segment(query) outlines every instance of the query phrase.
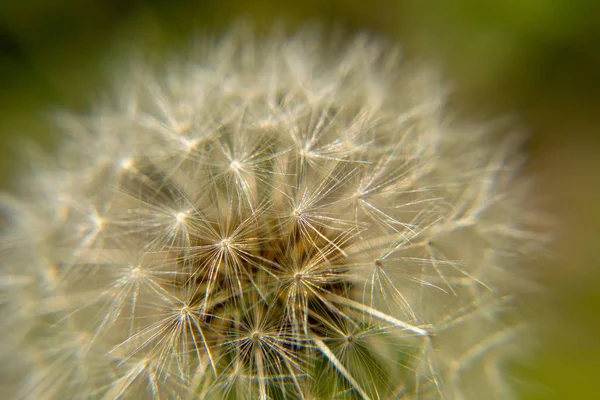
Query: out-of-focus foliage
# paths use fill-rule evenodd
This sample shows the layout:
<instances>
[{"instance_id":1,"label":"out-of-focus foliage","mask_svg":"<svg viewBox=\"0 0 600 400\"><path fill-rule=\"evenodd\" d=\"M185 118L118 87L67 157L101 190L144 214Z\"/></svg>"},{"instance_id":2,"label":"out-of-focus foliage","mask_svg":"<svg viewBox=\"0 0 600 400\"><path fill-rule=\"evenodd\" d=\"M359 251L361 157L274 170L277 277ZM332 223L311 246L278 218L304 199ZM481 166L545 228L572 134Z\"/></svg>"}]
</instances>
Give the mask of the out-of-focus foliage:
<instances>
[{"instance_id":1,"label":"out-of-focus foliage","mask_svg":"<svg viewBox=\"0 0 600 400\"><path fill-rule=\"evenodd\" d=\"M45 115L54 105L84 110L101 89L100 83L109 50L123 44L123 38L151 43L157 52L177 45L195 28L224 26L231 18L247 15L261 26L269 26L275 18L281 17L293 24L308 19L342 23L347 26L376 31L402 42L410 56L438 59L456 84L456 94L467 111L484 114L515 111L531 130L532 138L529 144L532 156L528 168L541 177L541 193L546 194L548 209L557 215L558 234L552 262L544 265L541 274L553 293L552 300L531 306L544 322L540 336L545 346L533 367L514 367L523 382L523 396L527 399L589 398L597 392L594 377L600 363L600 323L596 316L600 301L600 255L597 248L600 241L600 119L598 111L600 107L600 2L581 0L457 0L451 1L395 0L320 0L289 1L275 0L169 1L147 0L5 0L0 4L0 180L5 187L15 169L14 142L21 137L31 138L45 146L51 145L55 132L49 130Z\"/></svg>"}]
</instances>

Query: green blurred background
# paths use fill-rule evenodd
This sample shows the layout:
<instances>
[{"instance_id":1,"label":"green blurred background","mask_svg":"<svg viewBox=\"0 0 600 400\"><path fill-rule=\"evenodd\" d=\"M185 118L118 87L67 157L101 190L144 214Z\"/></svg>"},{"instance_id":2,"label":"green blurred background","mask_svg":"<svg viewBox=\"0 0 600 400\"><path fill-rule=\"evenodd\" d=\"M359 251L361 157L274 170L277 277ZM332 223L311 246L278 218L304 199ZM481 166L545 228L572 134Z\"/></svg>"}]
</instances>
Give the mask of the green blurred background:
<instances>
[{"instance_id":1,"label":"green blurred background","mask_svg":"<svg viewBox=\"0 0 600 400\"><path fill-rule=\"evenodd\" d=\"M541 317L539 336L543 346L532 366L513 366L524 399L600 399L597 377L600 367L600 0L389 0L278 0L167 1L151 0L0 0L0 186L7 187L19 166L16 155L21 137L30 139L51 150L57 135L46 117L54 108L66 108L82 112L102 93L102 83L115 48L138 41L157 53L182 43L190 32L199 27L218 28L241 16L254 20L258 26L268 27L275 20L284 19L290 26L308 20L340 23L349 28L377 32L402 43L406 57L437 61L454 84L456 111L481 117L510 113L518 115L533 134L528 146L532 159L526 168L540 177L540 189L547 211L556 215L557 239L551 250L553 261L536 265L552 296L531 308Z\"/></svg>"}]
</instances>

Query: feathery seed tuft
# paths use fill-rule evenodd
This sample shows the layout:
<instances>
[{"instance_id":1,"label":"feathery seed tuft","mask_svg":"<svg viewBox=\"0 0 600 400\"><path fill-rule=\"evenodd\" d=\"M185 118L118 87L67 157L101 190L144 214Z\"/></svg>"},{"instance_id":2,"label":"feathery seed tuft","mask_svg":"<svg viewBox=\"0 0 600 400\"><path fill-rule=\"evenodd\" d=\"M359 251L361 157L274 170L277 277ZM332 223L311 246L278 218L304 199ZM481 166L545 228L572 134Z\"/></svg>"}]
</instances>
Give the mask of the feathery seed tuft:
<instances>
[{"instance_id":1,"label":"feathery seed tuft","mask_svg":"<svg viewBox=\"0 0 600 400\"><path fill-rule=\"evenodd\" d=\"M431 70L408 68L395 48L363 34L346 41L307 29L290 36L274 33L261 38L242 26L216 41L204 40L179 59L168 60L160 69L137 63L123 76L116 101L85 116L61 115L58 120L66 135L58 158L24 179L24 194L2 197L3 210L0 303L3 365L2 396L19 399L481 399L508 399L509 387L502 378L503 361L513 353L524 328L511 313L514 285L520 284L525 258L541 240L531 228L535 215L526 201L531 192L515 177L524 158L518 149L523 137L504 123L474 124L453 120L445 110L445 91Z\"/></svg>"}]
</instances>

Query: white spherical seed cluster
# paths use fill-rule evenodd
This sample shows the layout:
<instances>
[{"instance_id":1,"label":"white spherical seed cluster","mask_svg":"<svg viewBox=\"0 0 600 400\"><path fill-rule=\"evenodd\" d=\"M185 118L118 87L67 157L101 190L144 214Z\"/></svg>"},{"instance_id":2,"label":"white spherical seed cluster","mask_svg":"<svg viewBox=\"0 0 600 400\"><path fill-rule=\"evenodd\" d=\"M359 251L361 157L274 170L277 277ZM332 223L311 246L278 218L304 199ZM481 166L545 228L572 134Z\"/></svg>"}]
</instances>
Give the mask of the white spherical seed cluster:
<instances>
[{"instance_id":1,"label":"white spherical seed cluster","mask_svg":"<svg viewBox=\"0 0 600 400\"><path fill-rule=\"evenodd\" d=\"M159 68L136 65L122 77L116 102L101 107L87 116L63 115L58 119L67 136L58 156L23 179L24 195L3 196L0 287L2 396L20 399L507 399L510 393L500 371L521 329L510 314L511 286L520 280L520 258L539 241L528 227L532 215L526 207L527 190L513 179L523 158L518 153L521 135L507 135L502 124L477 125L454 121L444 113L444 91L431 72L401 64L396 49L364 35L345 40L307 29L289 37L275 33L257 39L250 29L238 28L217 40L200 41L188 54Z\"/></svg>"}]
</instances>

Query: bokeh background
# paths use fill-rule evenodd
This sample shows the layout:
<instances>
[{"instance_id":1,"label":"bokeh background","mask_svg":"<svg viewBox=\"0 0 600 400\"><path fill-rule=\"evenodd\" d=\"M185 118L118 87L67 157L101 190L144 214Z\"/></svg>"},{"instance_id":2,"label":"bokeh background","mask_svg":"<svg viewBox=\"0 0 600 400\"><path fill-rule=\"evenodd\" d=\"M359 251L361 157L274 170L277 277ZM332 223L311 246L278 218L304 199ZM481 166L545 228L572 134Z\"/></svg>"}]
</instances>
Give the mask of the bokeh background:
<instances>
[{"instance_id":1,"label":"bokeh background","mask_svg":"<svg viewBox=\"0 0 600 400\"><path fill-rule=\"evenodd\" d=\"M454 86L453 100L457 111L480 117L509 114L518 116L532 134L527 146L531 156L526 172L539 176L539 191L546 209L553 216L557 234L548 259L531 268L538 268L549 295L530 307L539 318L541 349L531 364L511 366L524 399L600 399L599 377L600 369L600 0L236 0L189 1L141 0L0 0L0 187L8 188L15 183L17 169L24 168L17 155L24 138L49 151L56 145L57 133L47 117L57 107L84 113L101 93L111 59L122 49L137 42L157 54L184 44L190 33L199 28L221 28L240 16L254 21L257 27L267 27L282 18L290 27L307 20L341 24L351 29L372 31L400 42L407 58L428 60L439 64Z\"/></svg>"}]
</instances>

